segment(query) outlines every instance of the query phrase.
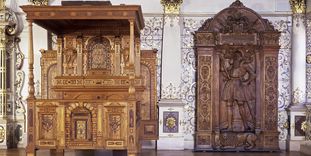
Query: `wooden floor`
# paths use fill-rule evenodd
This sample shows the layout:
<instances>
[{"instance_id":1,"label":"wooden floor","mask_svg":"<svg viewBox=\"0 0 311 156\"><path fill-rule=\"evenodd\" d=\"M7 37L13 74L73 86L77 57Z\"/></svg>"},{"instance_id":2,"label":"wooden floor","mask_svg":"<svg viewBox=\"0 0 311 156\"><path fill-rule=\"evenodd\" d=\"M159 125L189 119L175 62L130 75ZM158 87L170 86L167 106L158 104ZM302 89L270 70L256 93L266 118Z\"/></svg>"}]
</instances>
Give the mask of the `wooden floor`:
<instances>
[{"instance_id":1,"label":"wooden floor","mask_svg":"<svg viewBox=\"0 0 311 156\"><path fill-rule=\"evenodd\" d=\"M194 153L190 150L180 151L161 151L147 150L143 150L141 156L307 156L298 152L278 152L273 153L269 152L268 153L264 152L246 153L248 152L207 152L203 153L199 152ZM110 151L66 151L64 156L112 156L112 152ZM7 150L0 150L0 156L25 156L25 150L21 149L11 149ZM37 156L54 156L57 155L49 152L50 151L45 150L41 150L37 151ZM120 156L117 154L113 156Z\"/></svg>"}]
</instances>

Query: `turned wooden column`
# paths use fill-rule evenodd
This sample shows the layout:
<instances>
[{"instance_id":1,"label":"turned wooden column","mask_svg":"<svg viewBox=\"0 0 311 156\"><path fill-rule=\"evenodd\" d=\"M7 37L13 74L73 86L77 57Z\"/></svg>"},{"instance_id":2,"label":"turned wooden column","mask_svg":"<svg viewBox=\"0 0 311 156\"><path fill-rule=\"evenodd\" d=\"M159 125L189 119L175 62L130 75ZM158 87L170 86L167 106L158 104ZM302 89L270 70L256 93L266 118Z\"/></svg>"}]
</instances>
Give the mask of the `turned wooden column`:
<instances>
[{"instance_id":1,"label":"turned wooden column","mask_svg":"<svg viewBox=\"0 0 311 156\"><path fill-rule=\"evenodd\" d=\"M140 76L141 73L140 72L141 69L140 64L141 57L140 44L140 38L138 37L136 38L135 39L135 74L136 76Z\"/></svg>"},{"instance_id":2,"label":"turned wooden column","mask_svg":"<svg viewBox=\"0 0 311 156\"><path fill-rule=\"evenodd\" d=\"M35 148L35 138L34 117L35 111L34 102L35 98L34 93L35 92L34 85L34 80L33 67L34 61L33 42L33 27L32 29L33 23L32 25L33 21L31 20L28 21L29 27L29 42L28 61L29 65L28 82L28 92L29 94L27 100L27 106L28 120L27 118L28 123L27 130L28 142L26 152L27 154L25 155L30 156L34 156L36 155Z\"/></svg>"},{"instance_id":3,"label":"turned wooden column","mask_svg":"<svg viewBox=\"0 0 311 156\"><path fill-rule=\"evenodd\" d=\"M28 94L28 99L35 99L34 92L35 92L34 85L34 76L33 72L34 66L33 68L34 60L33 43L33 23L32 25L33 21L31 20L28 21L29 25L29 43L28 60L29 66L28 70L29 69L28 83L29 87L28 85L28 90L29 96Z\"/></svg>"},{"instance_id":4,"label":"turned wooden column","mask_svg":"<svg viewBox=\"0 0 311 156\"><path fill-rule=\"evenodd\" d=\"M134 37L134 22L133 20L129 20L130 24L130 49L129 58L129 62L130 66L133 66L135 61L135 52Z\"/></svg>"}]
</instances>

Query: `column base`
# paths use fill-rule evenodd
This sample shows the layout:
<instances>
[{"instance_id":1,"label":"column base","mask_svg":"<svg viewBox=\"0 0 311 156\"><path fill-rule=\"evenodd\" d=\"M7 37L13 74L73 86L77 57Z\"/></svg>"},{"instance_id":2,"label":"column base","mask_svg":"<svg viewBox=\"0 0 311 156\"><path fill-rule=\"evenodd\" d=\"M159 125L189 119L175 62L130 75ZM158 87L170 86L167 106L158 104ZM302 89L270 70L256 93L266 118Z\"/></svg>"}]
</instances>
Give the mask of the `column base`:
<instances>
[{"instance_id":1,"label":"column base","mask_svg":"<svg viewBox=\"0 0 311 156\"><path fill-rule=\"evenodd\" d=\"M158 144L158 148L156 149L161 150L182 150L186 149L184 147L184 138L182 137L177 137L165 138L161 137L160 139L159 137Z\"/></svg>"},{"instance_id":2,"label":"column base","mask_svg":"<svg viewBox=\"0 0 311 156\"><path fill-rule=\"evenodd\" d=\"M301 143L300 148L300 152L307 155L311 155L311 141L306 141L303 143Z\"/></svg>"},{"instance_id":3,"label":"column base","mask_svg":"<svg viewBox=\"0 0 311 156\"><path fill-rule=\"evenodd\" d=\"M287 145L286 141L279 141L279 146L280 150L286 150L288 148L286 147Z\"/></svg>"},{"instance_id":4,"label":"column base","mask_svg":"<svg viewBox=\"0 0 311 156\"><path fill-rule=\"evenodd\" d=\"M288 146L289 144L288 150L291 151L300 151L300 147L302 142L301 140L290 140Z\"/></svg>"},{"instance_id":5,"label":"column base","mask_svg":"<svg viewBox=\"0 0 311 156\"><path fill-rule=\"evenodd\" d=\"M161 99L158 104L159 108L159 137L157 149L160 150L184 150L185 148L185 143L183 131L184 111L184 104L183 104L181 99Z\"/></svg>"}]
</instances>

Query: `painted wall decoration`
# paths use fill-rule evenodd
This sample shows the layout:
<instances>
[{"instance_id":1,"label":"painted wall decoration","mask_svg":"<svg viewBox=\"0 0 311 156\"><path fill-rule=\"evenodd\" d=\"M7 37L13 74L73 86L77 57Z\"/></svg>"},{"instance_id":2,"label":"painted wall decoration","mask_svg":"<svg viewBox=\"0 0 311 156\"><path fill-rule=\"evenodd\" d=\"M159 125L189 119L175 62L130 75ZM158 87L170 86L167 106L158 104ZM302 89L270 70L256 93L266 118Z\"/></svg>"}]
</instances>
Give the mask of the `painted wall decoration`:
<instances>
[{"instance_id":1,"label":"painted wall decoration","mask_svg":"<svg viewBox=\"0 0 311 156\"><path fill-rule=\"evenodd\" d=\"M145 22L145 26L143 30L141 32L141 49L144 50L156 49L158 50L157 55L158 60L157 65L157 90L158 99L160 99L160 91L161 71L161 55L162 43L162 39L163 33L162 35L163 29L163 17L156 17L144 16Z\"/></svg>"},{"instance_id":2,"label":"painted wall decoration","mask_svg":"<svg viewBox=\"0 0 311 156\"><path fill-rule=\"evenodd\" d=\"M306 51L307 56L311 54L311 13L308 13L306 17L306 34L307 42L306 46L307 44L306 50L307 48L307 53ZM306 101L310 101L311 99L311 63L310 65L307 61L306 74L307 78L306 80L307 82L306 86L307 98L308 100Z\"/></svg>"},{"instance_id":3,"label":"painted wall decoration","mask_svg":"<svg viewBox=\"0 0 311 156\"><path fill-rule=\"evenodd\" d=\"M164 111L163 114L163 132L166 133L178 133L179 131L179 112L174 111L170 112L168 111Z\"/></svg>"}]
</instances>

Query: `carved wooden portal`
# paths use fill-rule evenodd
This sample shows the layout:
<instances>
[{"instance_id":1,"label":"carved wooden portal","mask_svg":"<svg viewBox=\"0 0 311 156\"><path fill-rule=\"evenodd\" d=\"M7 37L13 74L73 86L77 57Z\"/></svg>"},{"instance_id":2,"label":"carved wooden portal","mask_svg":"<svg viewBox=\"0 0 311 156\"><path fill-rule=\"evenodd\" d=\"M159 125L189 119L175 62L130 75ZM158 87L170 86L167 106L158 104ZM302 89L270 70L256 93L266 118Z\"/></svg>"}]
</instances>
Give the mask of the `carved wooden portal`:
<instances>
[{"instance_id":1,"label":"carved wooden portal","mask_svg":"<svg viewBox=\"0 0 311 156\"><path fill-rule=\"evenodd\" d=\"M275 30L269 21L262 18L252 10L244 6L241 2L237 0L229 7L223 10L213 18L207 19L202 26L195 34L195 43L197 59L197 92L196 115L196 134L195 150L222 150L226 151L230 150L239 151L243 150L260 151L274 151L279 149L278 141L277 120L277 114L278 92L277 88L278 74L278 68L279 32Z\"/></svg>"}]
</instances>

